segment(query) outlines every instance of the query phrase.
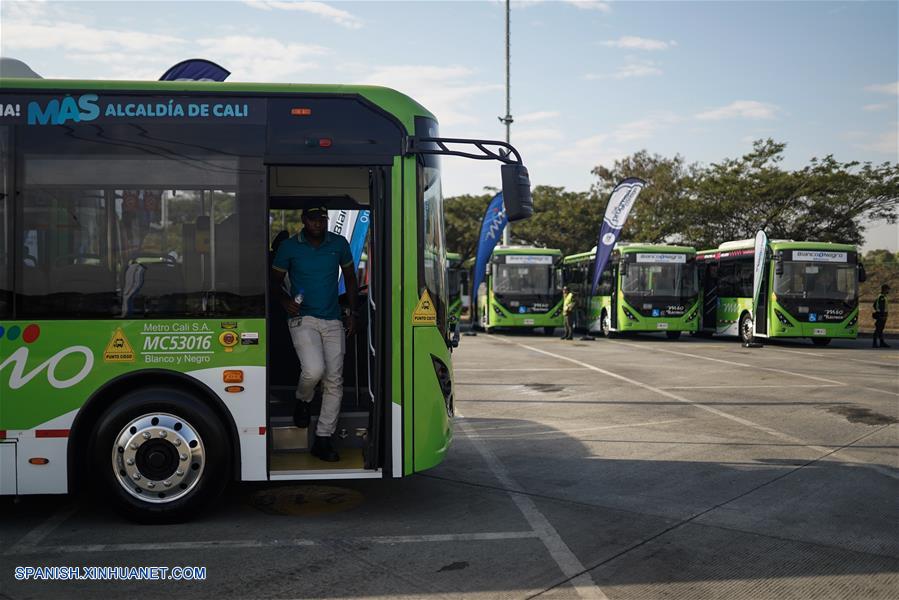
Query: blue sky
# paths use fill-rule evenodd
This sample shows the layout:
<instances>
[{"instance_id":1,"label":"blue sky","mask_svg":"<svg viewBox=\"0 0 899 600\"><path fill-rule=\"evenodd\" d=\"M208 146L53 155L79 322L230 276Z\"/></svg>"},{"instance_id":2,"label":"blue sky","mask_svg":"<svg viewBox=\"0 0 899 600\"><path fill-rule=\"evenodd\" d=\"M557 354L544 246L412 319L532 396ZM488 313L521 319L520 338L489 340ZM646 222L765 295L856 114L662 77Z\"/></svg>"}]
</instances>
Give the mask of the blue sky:
<instances>
[{"instance_id":1,"label":"blue sky","mask_svg":"<svg viewBox=\"0 0 899 600\"><path fill-rule=\"evenodd\" d=\"M561 0L512 2L512 139L530 167L532 182L583 190L592 184L591 168L642 149L668 156L678 153L690 160L706 163L745 154L754 139L769 137L788 143L785 166L798 169L813 156L835 155L837 159L897 163L899 19L896 2L608 2ZM506 133L496 117L505 112L504 1L292 2L273 0L217 2L4 2L0 6L0 54L23 60L44 77L157 79L171 64L196 55L216 61L232 71L231 80L249 81L380 84L396 88L418 99L440 118L442 135L502 139ZM450 158L444 162L445 194L480 193L484 186L499 186L497 165ZM868 246L897 248L897 227L880 225L871 229Z\"/></svg>"}]
</instances>

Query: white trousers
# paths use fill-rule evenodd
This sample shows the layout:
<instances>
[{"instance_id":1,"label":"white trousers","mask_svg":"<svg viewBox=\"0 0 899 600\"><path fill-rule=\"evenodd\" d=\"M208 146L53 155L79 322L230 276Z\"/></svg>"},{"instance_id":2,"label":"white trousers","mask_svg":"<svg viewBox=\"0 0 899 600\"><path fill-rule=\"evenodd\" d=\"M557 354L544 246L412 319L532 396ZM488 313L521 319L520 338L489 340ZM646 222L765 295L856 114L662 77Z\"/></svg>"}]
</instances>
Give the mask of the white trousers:
<instances>
[{"instance_id":1,"label":"white trousers","mask_svg":"<svg viewBox=\"0 0 899 600\"><path fill-rule=\"evenodd\" d=\"M313 399L315 386L322 380L323 393L322 406L316 429L316 436L331 436L336 429L343 393L343 380L342 373L346 339L343 325L340 320L325 320L304 315L296 326L289 326L291 337L302 368L295 396L298 401L309 402Z\"/></svg>"}]
</instances>

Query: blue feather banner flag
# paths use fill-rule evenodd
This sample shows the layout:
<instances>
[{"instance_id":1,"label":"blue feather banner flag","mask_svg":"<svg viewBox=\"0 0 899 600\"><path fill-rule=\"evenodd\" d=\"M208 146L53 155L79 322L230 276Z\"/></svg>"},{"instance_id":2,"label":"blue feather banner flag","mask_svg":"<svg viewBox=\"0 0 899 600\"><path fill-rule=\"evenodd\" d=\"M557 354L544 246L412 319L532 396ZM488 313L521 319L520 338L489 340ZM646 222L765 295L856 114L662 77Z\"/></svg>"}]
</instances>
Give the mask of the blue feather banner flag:
<instances>
[{"instance_id":1,"label":"blue feather banner flag","mask_svg":"<svg viewBox=\"0 0 899 600\"><path fill-rule=\"evenodd\" d=\"M647 182L637 178L628 178L618 183L611 193L599 234L598 235L594 272L590 295L595 297L602 272L608 261L629 213L638 196Z\"/></svg>"}]
</instances>

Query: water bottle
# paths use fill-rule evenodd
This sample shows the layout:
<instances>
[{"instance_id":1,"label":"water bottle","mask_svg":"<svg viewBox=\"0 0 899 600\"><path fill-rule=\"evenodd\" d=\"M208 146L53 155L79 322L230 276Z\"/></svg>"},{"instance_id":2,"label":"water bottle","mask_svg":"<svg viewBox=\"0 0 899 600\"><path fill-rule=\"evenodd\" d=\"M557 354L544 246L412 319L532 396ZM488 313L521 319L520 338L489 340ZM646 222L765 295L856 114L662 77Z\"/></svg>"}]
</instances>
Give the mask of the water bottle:
<instances>
[{"instance_id":1,"label":"water bottle","mask_svg":"<svg viewBox=\"0 0 899 600\"><path fill-rule=\"evenodd\" d=\"M304 289L299 289L297 294L293 297L293 301L298 305L301 305L304 299ZM297 316L289 318L288 322L290 327L298 327L302 321L302 317Z\"/></svg>"}]
</instances>

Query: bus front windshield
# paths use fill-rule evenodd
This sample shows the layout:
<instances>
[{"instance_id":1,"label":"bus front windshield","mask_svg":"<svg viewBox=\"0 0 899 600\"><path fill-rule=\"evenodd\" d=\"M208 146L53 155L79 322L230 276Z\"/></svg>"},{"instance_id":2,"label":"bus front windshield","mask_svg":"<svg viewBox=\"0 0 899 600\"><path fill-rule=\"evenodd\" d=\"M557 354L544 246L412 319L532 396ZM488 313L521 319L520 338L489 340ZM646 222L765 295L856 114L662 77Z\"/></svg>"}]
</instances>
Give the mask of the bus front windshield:
<instances>
[{"instance_id":1,"label":"bus front windshield","mask_svg":"<svg viewBox=\"0 0 899 600\"><path fill-rule=\"evenodd\" d=\"M530 264L499 264L494 266L494 275L493 286L494 292L509 294L532 294L545 295L552 294L557 291L553 275L553 269L551 265Z\"/></svg>"},{"instance_id":2,"label":"bus front windshield","mask_svg":"<svg viewBox=\"0 0 899 600\"><path fill-rule=\"evenodd\" d=\"M693 263L666 263L662 264L644 263L630 263L621 277L621 287L624 294L647 297L652 296L686 299L696 296L698 292L697 274Z\"/></svg>"},{"instance_id":3,"label":"bus front windshield","mask_svg":"<svg viewBox=\"0 0 899 600\"><path fill-rule=\"evenodd\" d=\"M462 271L452 267L448 272L448 296L450 300L458 297L461 293L461 279Z\"/></svg>"},{"instance_id":4,"label":"bus front windshield","mask_svg":"<svg viewBox=\"0 0 899 600\"><path fill-rule=\"evenodd\" d=\"M857 270L855 264L845 263L833 263L787 261L783 262L783 274L775 275L774 290L778 296L807 299L837 300L850 301L857 297Z\"/></svg>"}]
</instances>

